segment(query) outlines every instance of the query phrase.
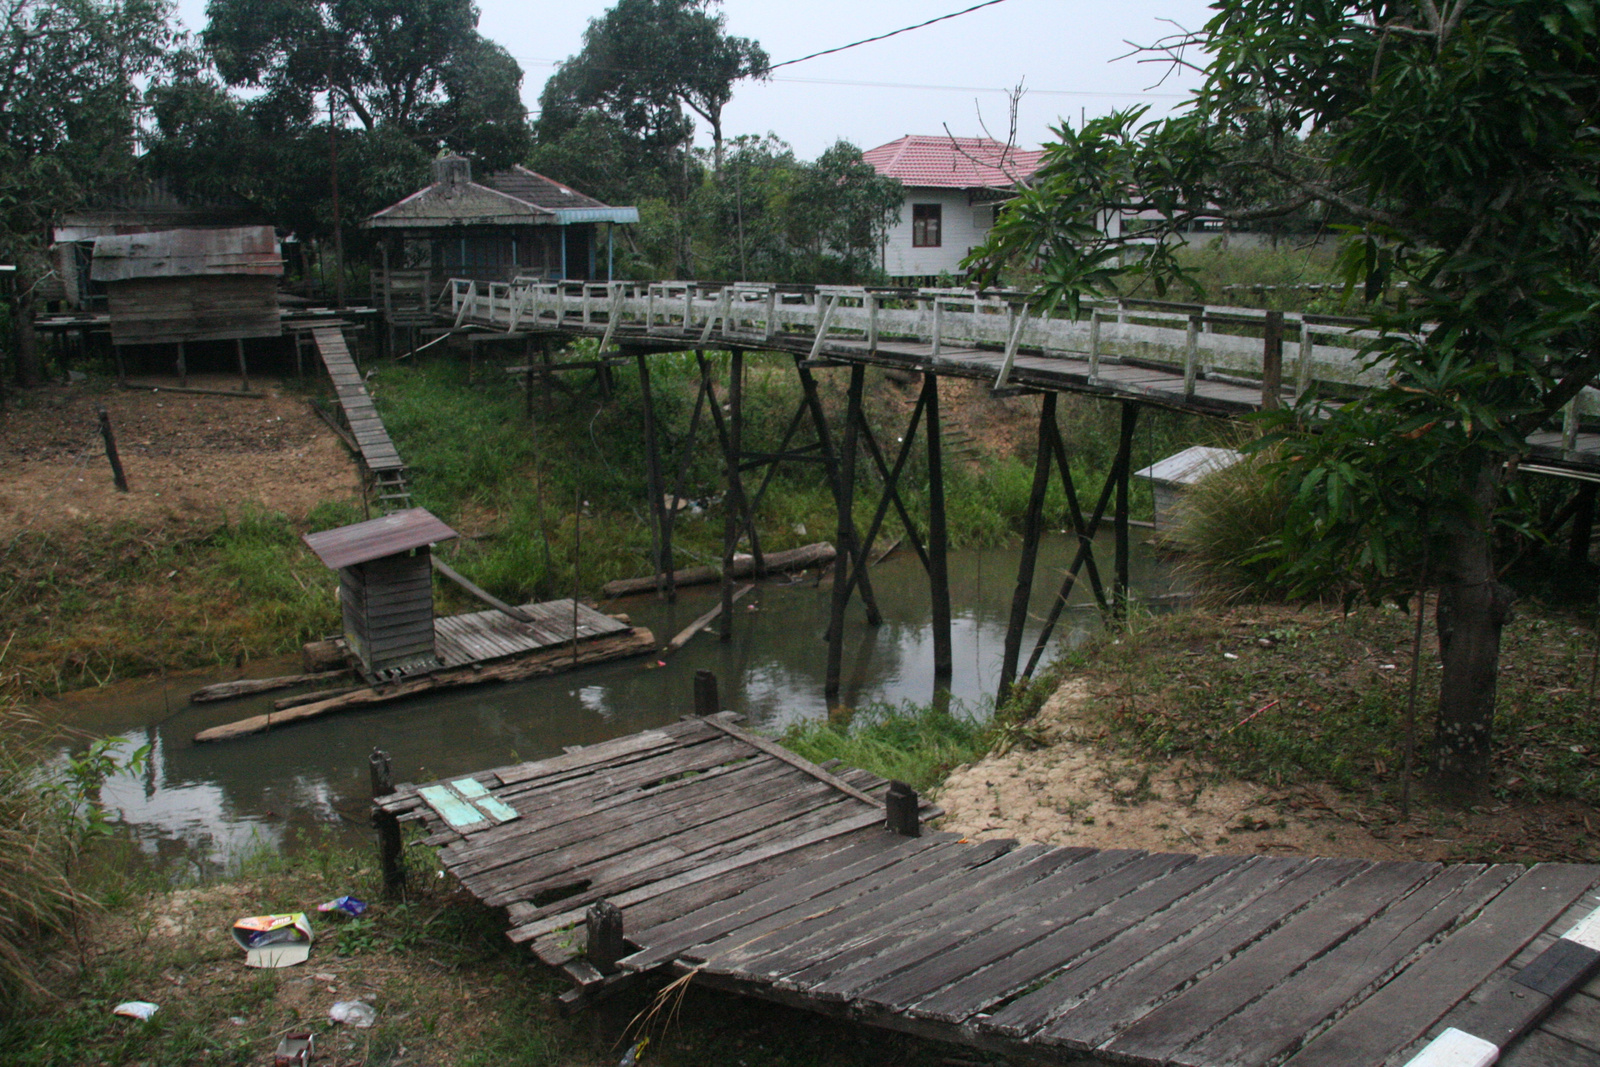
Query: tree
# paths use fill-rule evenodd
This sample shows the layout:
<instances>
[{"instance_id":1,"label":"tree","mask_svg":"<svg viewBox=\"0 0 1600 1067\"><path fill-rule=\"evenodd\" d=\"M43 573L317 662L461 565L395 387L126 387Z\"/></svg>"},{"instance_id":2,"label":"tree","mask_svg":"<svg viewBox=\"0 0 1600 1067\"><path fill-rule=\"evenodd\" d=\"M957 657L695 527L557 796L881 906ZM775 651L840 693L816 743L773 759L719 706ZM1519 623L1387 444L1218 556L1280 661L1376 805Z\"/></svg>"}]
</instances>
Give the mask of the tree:
<instances>
[{"instance_id":1,"label":"tree","mask_svg":"<svg viewBox=\"0 0 1600 1067\"><path fill-rule=\"evenodd\" d=\"M642 140L654 145L677 145L688 139L694 127L682 108L705 120L712 132L714 169L721 167L723 139L722 110L731 99L734 85L744 79L765 77L770 59L757 42L725 34L725 17L710 10L720 0L619 0L616 6L588 24L581 53L563 62L541 93L541 139L558 136L586 110L600 110Z\"/></svg>"},{"instance_id":2,"label":"tree","mask_svg":"<svg viewBox=\"0 0 1600 1067\"><path fill-rule=\"evenodd\" d=\"M1341 260L1348 282L1372 297L1403 281L1409 297L1402 310L1379 310L1370 358L1387 369L1390 384L1344 404L1310 398L1280 429L1295 441L1282 468L1295 502L1274 547L1279 572L1305 590L1339 577L1370 597L1402 597L1416 586L1425 556L1437 583L1442 675L1435 743L1437 771L1457 787L1481 781L1489 763L1500 635L1511 597L1498 580L1493 537L1497 522L1514 520L1514 481L1506 473L1529 442L1600 370L1600 337L1593 324L1600 302L1600 8L1593 0L1359 0L1220 0L1206 29L1162 45L1173 62L1187 63L1194 48L1209 55L1205 84L1187 113L1155 124L1127 112L1059 131L1037 183L1004 212L980 259L991 274L1009 257L1039 256L1047 295L1070 306L1082 295L1148 279L1160 288L1183 280L1168 245L1105 237L1094 225L1106 210L1149 210L1160 222L1138 236L1160 238L1195 218L1274 219L1317 204L1349 221Z\"/></svg>"},{"instance_id":3,"label":"tree","mask_svg":"<svg viewBox=\"0 0 1600 1067\"><path fill-rule=\"evenodd\" d=\"M520 100L521 70L507 52L477 33L477 12L470 0L210 0L203 40L223 80L231 87L260 91L252 106L268 123L305 127L318 119L317 95L333 91L338 108L348 110L368 135L386 127L404 134L429 155L443 148L477 157L489 169L519 161L527 146L527 128Z\"/></svg>"},{"instance_id":4,"label":"tree","mask_svg":"<svg viewBox=\"0 0 1600 1067\"><path fill-rule=\"evenodd\" d=\"M127 181L136 174L135 148L143 96L140 83L164 72L170 50L182 44L168 26L169 5L161 0L3 0L4 22L0 27L0 52L6 59L0 75L0 259L20 266L19 377L28 385L38 375L30 322L33 284L44 270L43 246L54 217L93 193Z\"/></svg>"}]
</instances>

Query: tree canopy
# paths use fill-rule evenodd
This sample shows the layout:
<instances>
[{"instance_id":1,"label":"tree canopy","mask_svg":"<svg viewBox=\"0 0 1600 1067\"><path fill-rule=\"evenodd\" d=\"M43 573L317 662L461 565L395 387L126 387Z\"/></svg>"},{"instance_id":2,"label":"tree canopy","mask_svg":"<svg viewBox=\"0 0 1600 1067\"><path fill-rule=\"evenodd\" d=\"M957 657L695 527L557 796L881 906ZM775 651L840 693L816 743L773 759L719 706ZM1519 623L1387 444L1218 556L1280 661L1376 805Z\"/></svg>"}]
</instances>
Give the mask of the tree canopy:
<instances>
[{"instance_id":1,"label":"tree canopy","mask_svg":"<svg viewBox=\"0 0 1600 1067\"><path fill-rule=\"evenodd\" d=\"M1388 367L1390 385L1345 403L1312 397L1279 428L1294 441L1281 471L1294 503L1272 552L1282 575L1307 590L1342 580L1373 596L1402 596L1423 581L1437 585L1442 668L1436 739L1439 770L1456 783L1478 778L1488 763L1500 632L1511 596L1499 583L1493 537L1531 433L1547 424L1600 370L1594 314L1600 307L1600 7L1592 0L1220 0L1205 30L1163 43L1174 63L1206 56L1206 82L1186 113L1150 124L1134 111L1061 128L1036 183L1005 211L979 259L990 274L1018 256L1039 258L1048 296L1071 306L1081 295L1149 281L1159 290L1183 280L1170 243L1157 240L1197 218L1263 219L1316 207L1343 224L1342 265L1351 288L1373 296L1403 281L1408 297L1403 309L1378 310L1380 337L1368 354ZM1096 223L1118 210L1145 211L1159 221L1136 237L1107 237Z\"/></svg>"}]
</instances>

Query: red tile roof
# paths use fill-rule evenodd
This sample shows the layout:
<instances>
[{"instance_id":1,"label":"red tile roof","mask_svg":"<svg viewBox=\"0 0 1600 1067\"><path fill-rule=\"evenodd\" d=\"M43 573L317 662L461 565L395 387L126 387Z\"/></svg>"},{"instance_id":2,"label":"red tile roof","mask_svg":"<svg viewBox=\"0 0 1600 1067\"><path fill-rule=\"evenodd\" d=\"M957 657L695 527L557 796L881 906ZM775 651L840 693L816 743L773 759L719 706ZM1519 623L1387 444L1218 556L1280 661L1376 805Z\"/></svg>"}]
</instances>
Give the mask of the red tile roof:
<instances>
[{"instance_id":1,"label":"red tile roof","mask_svg":"<svg viewBox=\"0 0 1600 1067\"><path fill-rule=\"evenodd\" d=\"M992 139L909 135L863 153L863 157L879 174L897 178L906 186L967 189L972 188L1005 188L1029 176L1038 168L1044 157L1043 150L1007 149L1006 145Z\"/></svg>"}]
</instances>

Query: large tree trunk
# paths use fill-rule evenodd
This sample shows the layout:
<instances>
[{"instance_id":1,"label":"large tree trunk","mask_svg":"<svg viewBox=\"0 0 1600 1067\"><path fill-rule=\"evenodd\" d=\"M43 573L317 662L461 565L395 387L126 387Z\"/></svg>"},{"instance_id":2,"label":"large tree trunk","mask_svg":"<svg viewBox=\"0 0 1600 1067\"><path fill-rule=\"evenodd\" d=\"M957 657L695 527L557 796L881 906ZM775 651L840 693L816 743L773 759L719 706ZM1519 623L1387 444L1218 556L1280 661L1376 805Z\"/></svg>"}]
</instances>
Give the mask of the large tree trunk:
<instances>
[{"instance_id":1,"label":"large tree trunk","mask_svg":"<svg viewBox=\"0 0 1600 1067\"><path fill-rule=\"evenodd\" d=\"M1437 617L1442 667L1435 746L1435 768L1442 786L1463 795L1485 784L1489 770L1501 632L1510 612L1511 593L1497 581L1491 546L1492 521L1497 495L1496 464L1490 455L1479 454L1469 459L1461 477L1471 506L1448 533Z\"/></svg>"}]
</instances>

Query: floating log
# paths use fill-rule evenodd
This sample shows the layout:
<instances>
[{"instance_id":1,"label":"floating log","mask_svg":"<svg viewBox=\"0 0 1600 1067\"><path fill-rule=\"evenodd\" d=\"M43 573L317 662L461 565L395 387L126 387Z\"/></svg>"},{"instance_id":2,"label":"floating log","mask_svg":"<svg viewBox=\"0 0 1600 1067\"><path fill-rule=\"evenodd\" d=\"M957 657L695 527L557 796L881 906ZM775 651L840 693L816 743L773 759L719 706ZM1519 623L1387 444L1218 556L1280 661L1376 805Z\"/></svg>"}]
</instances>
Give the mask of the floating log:
<instances>
[{"instance_id":1,"label":"floating log","mask_svg":"<svg viewBox=\"0 0 1600 1067\"><path fill-rule=\"evenodd\" d=\"M764 560L766 572L802 569L831 561L835 555L835 549L830 543L821 542L789 550L765 553ZM647 576L610 582L602 587L603 596L610 598L654 591L657 586L658 577ZM674 582L678 586L714 583L722 578L720 569L706 566L675 571ZM749 555L742 555L735 558L732 570L733 577L746 577L754 573L754 561ZM665 582L665 575L660 575L660 581Z\"/></svg>"},{"instance_id":2,"label":"floating log","mask_svg":"<svg viewBox=\"0 0 1600 1067\"><path fill-rule=\"evenodd\" d=\"M274 701L273 708L279 711L294 707L347 694L366 687L364 684L355 685L323 690L319 690L288 696Z\"/></svg>"},{"instance_id":3,"label":"floating log","mask_svg":"<svg viewBox=\"0 0 1600 1067\"><path fill-rule=\"evenodd\" d=\"M620 634L586 640L574 648L569 644L546 648L532 654L491 663L446 670L405 680L379 689L369 687L279 712L264 714L200 731L193 739L198 743L227 740L264 731L272 727L310 719L349 708L388 702L424 692L491 681L516 681L557 673L579 666L648 653L656 646L652 631L638 626Z\"/></svg>"},{"instance_id":4,"label":"floating log","mask_svg":"<svg viewBox=\"0 0 1600 1067\"><path fill-rule=\"evenodd\" d=\"M220 683L203 687L190 694L190 703L207 703L233 699L244 696L328 680L348 674L346 669L259 679L246 679Z\"/></svg>"},{"instance_id":5,"label":"floating log","mask_svg":"<svg viewBox=\"0 0 1600 1067\"><path fill-rule=\"evenodd\" d=\"M713 621L721 614L723 604L719 603L698 617L669 641L664 651L673 652L684 646L689 640ZM733 592L731 602L735 603L754 588L754 584L746 584Z\"/></svg>"}]
</instances>

